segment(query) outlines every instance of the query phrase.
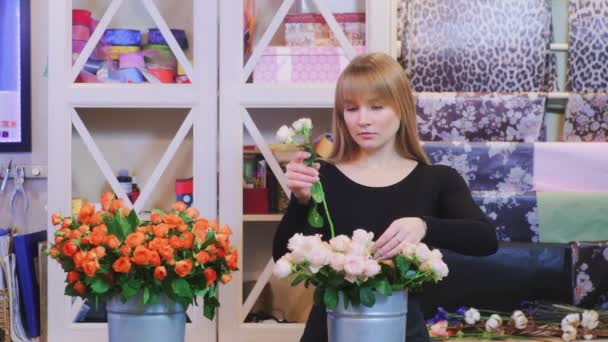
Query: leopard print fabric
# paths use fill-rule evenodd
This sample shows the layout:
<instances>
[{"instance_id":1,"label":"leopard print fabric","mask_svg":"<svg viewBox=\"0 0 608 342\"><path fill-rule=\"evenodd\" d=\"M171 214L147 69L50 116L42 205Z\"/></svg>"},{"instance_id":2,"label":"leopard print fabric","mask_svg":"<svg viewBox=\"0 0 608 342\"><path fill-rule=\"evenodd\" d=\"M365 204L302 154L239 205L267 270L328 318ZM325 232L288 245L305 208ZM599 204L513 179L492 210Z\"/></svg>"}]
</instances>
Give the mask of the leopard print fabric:
<instances>
[{"instance_id":1,"label":"leopard print fabric","mask_svg":"<svg viewBox=\"0 0 608 342\"><path fill-rule=\"evenodd\" d=\"M556 80L555 56L549 49L552 33L550 0L402 0L399 6L398 14L402 43L402 62L416 92L534 92L555 90Z\"/></svg>"},{"instance_id":2,"label":"leopard print fabric","mask_svg":"<svg viewBox=\"0 0 608 342\"><path fill-rule=\"evenodd\" d=\"M569 66L568 89L577 92L601 92L608 91L608 0L569 0L569 9L570 34L569 41Z\"/></svg>"}]
</instances>

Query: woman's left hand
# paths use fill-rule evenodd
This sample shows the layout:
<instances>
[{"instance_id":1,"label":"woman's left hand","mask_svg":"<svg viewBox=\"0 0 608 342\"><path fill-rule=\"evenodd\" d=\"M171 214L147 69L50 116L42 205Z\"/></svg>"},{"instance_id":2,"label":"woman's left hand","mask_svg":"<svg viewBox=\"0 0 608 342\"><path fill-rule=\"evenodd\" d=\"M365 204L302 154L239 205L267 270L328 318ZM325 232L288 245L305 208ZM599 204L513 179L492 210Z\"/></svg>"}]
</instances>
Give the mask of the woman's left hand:
<instances>
[{"instance_id":1,"label":"woman's left hand","mask_svg":"<svg viewBox=\"0 0 608 342\"><path fill-rule=\"evenodd\" d=\"M372 250L376 259L389 259L398 254L408 244L417 244L425 237L427 228L425 221L417 217L406 217L395 220L373 245Z\"/></svg>"}]
</instances>

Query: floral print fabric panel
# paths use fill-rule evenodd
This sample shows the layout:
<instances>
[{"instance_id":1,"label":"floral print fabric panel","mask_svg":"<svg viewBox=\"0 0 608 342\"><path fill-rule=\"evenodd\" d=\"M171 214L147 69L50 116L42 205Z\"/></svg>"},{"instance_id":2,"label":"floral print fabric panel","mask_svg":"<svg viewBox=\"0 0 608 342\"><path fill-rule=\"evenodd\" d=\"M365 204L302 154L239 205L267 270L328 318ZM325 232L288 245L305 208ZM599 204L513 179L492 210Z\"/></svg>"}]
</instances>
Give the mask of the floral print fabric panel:
<instances>
[{"instance_id":1,"label":"floral print fabric panel","mask_svg":"<svg viewBox=\"0 0 608 342\"><path fill-rule=\"evenodd\" d=\"M575 92L599 92L608 91L608 0L569 0L569 29L568 74L568 89Z\"/></svg>"},{"instance_id":2,"label":"floral print fabric panel","mask_svg":"<svg viewBox=\"0 0 608 342\"><path fill-rule=\"evenodd\" d=\"M472 194L474 200L480 208L497 227L497 236L500 241L515 242L539 242L539 225L537 201L535 193L517 193L486 191L474 191Z\"/></svg>"},{"instance_id":3,"label":"floral print fabric panel","mask_svg":"<svg viewBox=\"0 0 608 342\"><path fill-rule=\"evenodd\" d=\"M530 92L551 91L555 83L556 73L554 54L549 49L552 33L550 0L521 0L515 1L493 0L405 0L405 4L401 4L400 14L404 23L401 32L403 63L415 91L440 92L502 92L506 93L522 91Z\"/></svg>"},{"instance_id":4,"label":"floral print fabric panel","mask_svg":"<svg viewBox=\"0 0 608 342\"><path fill-rule=\"evenodd\" d=\"M534 142L538 140L545 111L545 97L531 94L514 94L510 95L470 93L418 93L416 97L416 103L417 119L420 138L426 141L470 141L474 142L497 141L522 142Z\"/></svg>"},{"instance_id":5,"label":"floral print fabric panel","mask_svg":"<svg viewBox=\"0 0 608 342\"><path fill-rule=\"evenodd\" d=\"M608 93L600 93L598 94L587 94L583 95L577 94L571 94L566 108L563 136L564 141L604 142L608 142Z\"/></svg>"},{"instance_id":6,"label":"floral print fabric panel","mask_svg":"<svg viewBox=\"0 0 608 342\"><path fill-rule=\"evenodd\" d=\"M584 307L608 310L608 242L591 242L587 243L577 242L572 244L573 276L573 285L574 291L573 298L574 304Z\"/></svg>"},{"instance_id":7,"label":"floral print fabric panel","mask_svg":"<svg viewBox=\"0 0 608 342\"><path fill-rule=\"evenodd\" d=\"M451 166L461 174L472 191L532 192L534 151L533 144L521 143L490 142L486 143L449 142L424 142L422 147L430 158L432 164L439 164Z\"/></svg>"}]
</instances>

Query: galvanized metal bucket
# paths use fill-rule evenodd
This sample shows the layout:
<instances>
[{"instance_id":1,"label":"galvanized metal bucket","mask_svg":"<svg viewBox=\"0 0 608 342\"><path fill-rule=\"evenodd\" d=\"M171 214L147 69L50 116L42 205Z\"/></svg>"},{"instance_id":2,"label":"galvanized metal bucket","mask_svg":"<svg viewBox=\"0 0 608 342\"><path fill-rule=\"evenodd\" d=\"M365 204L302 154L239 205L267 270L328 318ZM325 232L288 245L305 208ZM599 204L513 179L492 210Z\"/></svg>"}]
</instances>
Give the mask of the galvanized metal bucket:
<instances>
[{"instance_id":1,"label":"galvanized metal bucket","mask_svg":"<svg viewBox=\"0 0 608 342\"><path fill-rule=\"evenodd\" d=\"M406 334L407 296L407 291L397 291L388 297L376 292L376 301L374 306L370 308L362 305L355 307L351 305L345 310L343 305L342 292L339 293L339 301L336 309L327 309L327 321L329 342L374 342L378 341L389 342L404 342Z\"/></svg>"},{"instance_id":2,"label":"galvanized metal bucket","mask_svg":"<svg viewBox=\"0 0 608 342\"><path fill-rule=\"evenodd\" d=\"M175 302L163 294L159 296L157 303L153 305L142 305L141 293L124 303L117 297L112 298L106 305L108 316L109 342L133 342L137 341L156 342L164 342L168 341L183 342L185 337L186 310L183 305Z\"/></svg>"}]
</instances>

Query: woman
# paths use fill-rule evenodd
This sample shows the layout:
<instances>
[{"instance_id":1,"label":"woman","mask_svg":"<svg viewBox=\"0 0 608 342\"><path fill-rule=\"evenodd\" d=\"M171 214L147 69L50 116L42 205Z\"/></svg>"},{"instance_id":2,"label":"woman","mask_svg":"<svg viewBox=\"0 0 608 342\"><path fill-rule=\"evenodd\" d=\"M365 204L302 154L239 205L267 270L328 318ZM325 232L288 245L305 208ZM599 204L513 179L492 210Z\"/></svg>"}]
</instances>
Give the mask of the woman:
<instances>
[{"instance_id":1,"label":"woman","mask_svg":"<svg viewBox=\"0 0 608 342\"><path fill-rule=\"evenodd\" d=\"M343 234L350 236L355 229L362 228L374 232L376 239L373 248L375 258L387 259L397 254L405 244L423 242L433 247L449 249L463 254L481 256L493 254L498 249L495 228L476 205L464 180L454 169L446 166L430 165L418 139L414 101L409 82L401 66L387 54L373 53L356 57L342 73L337 83L333 121L334 127L334 148L329 160L313 167L306 166L301 162L310 155L300 151L287 166L287 184L292 193L290 203L274 237L273 256L276 261L286 252L289 238L296 233L313 234L321 233L326 241L330 238L327 227L316 229L307 225L307 215L311 198L311 187L319 178L323 184L330 214L334 224L336 235ZM429 337L421 311L419 295L411 295L408 301L407 342L428 341ZM301 341L308 342L328 341L325 307L313 306Z\"/></svg>"}]
</instances>

